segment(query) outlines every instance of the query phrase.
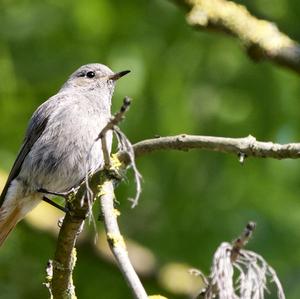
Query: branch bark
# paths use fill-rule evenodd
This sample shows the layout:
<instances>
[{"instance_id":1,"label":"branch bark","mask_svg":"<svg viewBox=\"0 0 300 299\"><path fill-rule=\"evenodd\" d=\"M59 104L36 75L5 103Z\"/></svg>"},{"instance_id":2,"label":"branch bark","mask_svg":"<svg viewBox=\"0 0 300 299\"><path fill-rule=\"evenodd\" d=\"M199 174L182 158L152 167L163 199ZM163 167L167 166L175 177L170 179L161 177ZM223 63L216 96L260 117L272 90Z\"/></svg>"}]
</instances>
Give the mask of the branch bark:
<instances>
[{"instance_id":1,"label":"branch bark","mask_svg":"<svg viewBox=\"0 0 300 299\"><path fill-rule=\"evenodd\" d=\"M252 16L246 8L231 1L223 0L172 0L187 9L187 21L190 25L200 29L207 30L212 29L215 31L228 33L241 41L245 47L248 54L254 61L268 60L288 68L300 74L300 45L285 34L279 31L275 24Z\"/></svg>"},{"instance_id":2,"label":"branch bark","mask_svg":"<svg viewBox=\"0 0 300 299\"><path fill-rule=\"evenodd\" d=\"M295 159L300 158L300 143L295 143L281 144L270 142L257 141L256 138L250 135L248 137L240 138L215 137L209 136L189 135L181 134L181 135L162 137L141 141L133 145L136 159L137 158L156 151L165 150L176 150L187 151L191 149L199 149L234 154L239 156L243 155L246 157L255 157L281 159ZM119 159L125 163L125 164L129 162L126 153L122 152L119 155Z\"/></svg>"},{"instance_id":3,"label":"branch bark","mask_svg":"<svg viewBox=\"0 0 300 299\"><path fill-rule=\"evenodd\" d=\"M78 236L82 230L84 223L84 221L89 214L92 203L87 201L85 189L85 184L82 184L75 196L71 194L69 195L68 202L69 207L63 220L61 228L59 232L54 258L52 263L53 265L53 275L49 285L51 293L54 299L72 299L76 298L75 289L72 276L76 260L76 252L75 247ZM96 193L99 182L103 181L102 170L94 174L89 183L90 189Z\"/></svg>"},{"instance_id":4,"label":"branch bark","mask_svg":"<svg viewBox=\"0 0 300 299\"><path fill-rule=\"evenodd\" d=\"M80 219L73 218L69 213L67 213L64 220L59 234L55 256L52 264L53 268L53 277L51 283L51 291L53 298L57 299L76 298L75 291L75 287L73 284L72 273L75 266L76 260L76 253L75 246L78 235L81 231L83 226L84 220Z\"/></svg>"},{"instance_id":5,"label":"branch bark","mask_svg":"<svg viewBox=\"0 0 300 299\"><path fill-rule=\"evenodd\" d=\"M109 245L115 257L119 267L125 279L133 294L134 298L139 299L147 299L148 297L129 259L127 250L125 242L121 234L118 226L117 219L118 212L114 208L114 189L112 181L106 181L102 186L100 199L104 222L106 230L106 233Z\"/></svg>"}]
</instances>

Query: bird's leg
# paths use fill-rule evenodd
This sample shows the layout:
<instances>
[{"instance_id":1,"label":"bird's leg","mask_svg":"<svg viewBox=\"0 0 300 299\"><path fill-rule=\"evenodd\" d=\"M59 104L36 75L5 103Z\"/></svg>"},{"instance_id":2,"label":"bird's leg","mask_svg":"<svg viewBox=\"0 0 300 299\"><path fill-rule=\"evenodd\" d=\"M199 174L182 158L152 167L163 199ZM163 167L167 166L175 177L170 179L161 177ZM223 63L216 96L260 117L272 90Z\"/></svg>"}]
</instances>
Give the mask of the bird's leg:
<instances>
[{"instance_id":1,"label":"bird's leg","mask_svg":"<svg viewBox=\"0 0 300 299\"><path fill-rule=\"evenodd\" d=\"M43 195L42 200L53 206L66 213L70 210L66 207L63 207L53 201L45 196L44 197Z\"/></svg>"},{"instance_id":2,"label":"bird's leg","mask_svg":"<svg viewBox=\"0 0 300 299\"><path fill-rule=\"evenodd\" d=\"M63 197L66 201L70 196L71 195L75 194L77 190L74 188L67 192L63 192L61 193L49 191L43 188L41 188L36 191L38 192L51 195ZM42 197L43 201L44 201L64 212L69 212L70 210L67 206L63 207L53 201L47 197L45 196Z\"/></svg>"},{"instance_id":3,"label":"bird's leg","mask_svg":"<svg viewBox=\"0 0 300 299\"><path fill-rule=\"evenodd\" d=\"M73 193L73 190L66 192L60 192L62 193L57 192L49 191L43 188L41 188L37 190L37 192L44 193L50 195L58 196L62 197L66 199L70 194L72 191Z\"/></svg>"}]
</instances>

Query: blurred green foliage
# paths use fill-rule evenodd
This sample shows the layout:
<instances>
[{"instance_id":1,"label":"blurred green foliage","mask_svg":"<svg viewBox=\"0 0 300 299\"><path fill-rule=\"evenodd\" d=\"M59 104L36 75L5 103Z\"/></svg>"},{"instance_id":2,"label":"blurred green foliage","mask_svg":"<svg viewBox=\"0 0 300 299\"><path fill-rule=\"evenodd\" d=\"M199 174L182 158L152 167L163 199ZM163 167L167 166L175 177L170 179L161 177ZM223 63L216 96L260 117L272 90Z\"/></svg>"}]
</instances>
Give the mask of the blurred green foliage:
<instances>
[{"instance_id":1,"label":"blurred green foliage","mask_svg":"<svg viewBox=\"0 0 300 299\"><path fill-rule=\"evenodd\" d=\"M135 99L122 128L132 142L158 135L174 135L180 133L240 137L252 134L260 140L271 140L277 142L297 142L300 138L300 89L299 78L296 74L268 63L255 64L247 58L237 41L224 35L195 31L186 24L183 12L169 1L109 0L74 1L1 0L0 8L0 168L8 172L18 151L29 118L38 105L56 92L70 73L83 63L103 62L115 70L131 69L132 73L118 83L114 98L114 109L120 106L121 100L127 94ZM300 295L300 240L299 235L300 213L300 161L277 161L269 159L248 159L242 167L235 156L193 150L187 153L173 152L156 153L139 159L138 166L144 178L143 193L137 208L132 210L126 198L135 191L130 177L117 191L122 213L120 220L124 233L151 249L161 264L174 261L188 263L208 273L213 253L220 242L233 239L242 229L248 220L255 220L259 226L249 247L262 254L278 272L287 294L287 298L298 299ZM23 221L0 251L0 298L47 298L47 290L42 286L45 264L53 256L55 240L46 234L29 229ZM79 257L74 277L79 298L132 298L118 270L95 257L88 245L79 248ZM299 21L300 5L298 0L244 0L239 2L248 6L254 15L270 19L294 38L300 40ZM158 292L167 295L157 280L145 280L146 289L152 294ZM170 298L184 298L171 294Z\"/></svg>"}]
</instances>

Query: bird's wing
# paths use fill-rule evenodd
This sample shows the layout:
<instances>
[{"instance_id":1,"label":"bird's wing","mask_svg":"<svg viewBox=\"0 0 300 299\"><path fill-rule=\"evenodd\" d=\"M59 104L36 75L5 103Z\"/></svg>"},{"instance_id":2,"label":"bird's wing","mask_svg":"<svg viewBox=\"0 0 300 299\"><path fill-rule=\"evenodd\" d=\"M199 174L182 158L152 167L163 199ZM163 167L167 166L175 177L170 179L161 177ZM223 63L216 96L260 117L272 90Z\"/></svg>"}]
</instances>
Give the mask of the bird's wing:
<instances>
[{"instance_id":1,"label":"bird's wing","mask_svg":"<svg viewBox=\"0 0 300 299\"><path fill-rule=\"evenodd\" d=\"M30 122L23 144L15 162L10 173L1 195L0 198L0 207L1 207L5 199L6 194L9 187L13 179L15 179L19 173L24 160L30 151L34 144L42 134L46 127L50 116L43 112L48 109L44 109L43 104L36 112L33 116Z\"/></svg>"}]
</instances>

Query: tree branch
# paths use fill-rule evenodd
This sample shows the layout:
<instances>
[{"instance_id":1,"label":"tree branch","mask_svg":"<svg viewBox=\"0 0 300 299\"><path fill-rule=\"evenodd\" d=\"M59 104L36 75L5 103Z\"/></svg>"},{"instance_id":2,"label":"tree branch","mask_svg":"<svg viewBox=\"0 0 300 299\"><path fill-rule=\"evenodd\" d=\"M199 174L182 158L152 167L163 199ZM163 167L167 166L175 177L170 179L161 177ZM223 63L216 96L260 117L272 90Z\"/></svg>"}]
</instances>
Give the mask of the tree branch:
<instances>
[{"instance_id":1,"label":"tree branch","mask_svg":"<svg viewBox=\"0 0 300 299\"><path fill-rule=\"evenodd\" d=\"M234 154L243 157L265 157L278 159L295 158L300 158L300 143L278 144L270 142L265 142L257 141L252 135L244 138L233 138L187 135L178 135L145 140L137 143L133 145L135 157L140 157L159 150L181 150L186 151L190 149L201 149ZM53 277L50 284L54 299L67 298L71 298L75 293L72 281L72 273L75 263L75 253L74 249L78 234L80 233L83 226L84 219L89 215L91 206L94 202L89 202L85 199L86 193L86 184L82 184L79 189L76 195L70 195L68 200L70 207L65 217L59 234L56 252L53 264ZM93 201L97 198L101 198L101 203L105 226L107 230L107 237L112 250L118 262L119 266L134 294L135 298L147 298L146 293L141 284L129 260L124 242L120 233L116 219L116 212L113 208L113 201L114 197L112 180L116 179L107 169L96 172L89 180L89 187L95 195L92 200ZM121 169L129 165L131 160L126 152L118 153L118 158L123 164L118 165ZM110 164L113 169L115 169L115 165Z\"/></svg>"},{"instance_id":2,"label":"tree branch","mask_svg":"<svg viewBox=\"0 0 300 299\"><path fill-rule=\"evenodd\" d=\"M121 271L128 285L132 291L134 298L139 299L147 299L148 297L129 259L127 250L125 242L121 234L118 226L117 219L118 212L114 208L114 190L112 181L106 181L102 186L100 199L102 212L108 241L110 247L115 257Z\"/></svg>"},{"instance_id":3,"label":"tree branch","mask_svg":"<svg viewBox=\"0 0 300 299\"><path fill-rule=\"evenodd\" d=\"M58 238L56 250L54 259L52 264L53 268L53 275L52 280L50 284L51 293L54 299L71 299L76 298L75 291L75 287L73 284L72 273L75 266L76 260L76 251L75 246L77 238L82 229L84 221L83 219L77 219L73 217L68 213L67 213L64 219Z\"/></svg>"},{"instance_id":4,"label":"tree branch","mask_svg":"<svg viewBox=\"0 0 300 299\"><path fill-rule=\"evenodd\" d=\"M257 141L256 138L250 135L244 138L232 138L207 136L189 135L181 134L183 135L172 136L143 140L133 145L136 159L137 158L156 151L163 150L178 150L187 151L191 149L200 149L226 153L231 153L239 156L250 157L272 158L277 159L289 159L287 158L295 159L300 158L300 143L295 143L281 144L269 142L265 142ZM120 160L126 164L129 162L126 152L122 152L118 155Z\"/></svg>"},{"instance_id":5,"label":"tree branch","mask_svg":"<svg viewBox=\"0 0 300 299\"><path fill-rule=\"evenodd\" d=\"M76 259L76 252L75 247L78 236L82 230L85 218L89 215L91 206L93 202L88 202L86 195L86 186L84 182L75 195L71 194L68 196L67 203L69 207L63 220L61 228L59 232L53 263L53 275L51 280L49 286L53 299L72 299L76 298L72 275ZM93 192L97 192L98 183L104 180L102 170L95 173L89 181L89 187ZM93 201L96 199L92 198Z\"/></svg>"},{"instance_id":6,"label":"tree branch","mask_svg":"<svg viewBox=\"0 0 300 299\"><path fill-rule=\"evenodd\" d=\"M245 47L249 56L255 61L268 60L293 70L300 74L300 48L299 44L283 33L279 31L275 24L267 21L258 19L250 14L246 8L231 1L223 0L172 0L176 3L183 6L188 10L187 21L190 25L204 30L211 29L221 32L225 32L239 39Z\"/></svg>"}]
</instances>

